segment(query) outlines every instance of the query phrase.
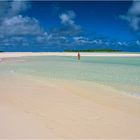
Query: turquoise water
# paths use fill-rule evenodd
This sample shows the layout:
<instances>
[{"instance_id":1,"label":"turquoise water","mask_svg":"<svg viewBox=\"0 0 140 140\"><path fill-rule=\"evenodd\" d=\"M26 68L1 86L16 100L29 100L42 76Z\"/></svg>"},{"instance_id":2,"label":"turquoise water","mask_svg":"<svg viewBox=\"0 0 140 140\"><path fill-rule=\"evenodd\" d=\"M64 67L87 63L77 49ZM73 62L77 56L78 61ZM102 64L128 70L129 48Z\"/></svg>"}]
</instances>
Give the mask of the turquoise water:
<instances>
[{"instance_id":1,"label":"turquoise water","mask_svg":"<svg viewBox=\"0 0 140 140\"><path fill-rule=\"evenodd\" d=\"M81 61L77 61L75 57L66 57L58 56L60 57L48 56L41 56L43 57L39 57L17 58L14 59L23 59L26 61L24 62L15 62L1 63L0 66L0 73L3 74L14 73L25 74L33 76L37 76L48 79L48 78L53 79L59 79L76 80L80 80L93 82L97 82L102 84L111 86L115 88L121 89L131 93L134 93L139 94L140 92L140 57L82 57Z\"/></svg>"}]
</instances>

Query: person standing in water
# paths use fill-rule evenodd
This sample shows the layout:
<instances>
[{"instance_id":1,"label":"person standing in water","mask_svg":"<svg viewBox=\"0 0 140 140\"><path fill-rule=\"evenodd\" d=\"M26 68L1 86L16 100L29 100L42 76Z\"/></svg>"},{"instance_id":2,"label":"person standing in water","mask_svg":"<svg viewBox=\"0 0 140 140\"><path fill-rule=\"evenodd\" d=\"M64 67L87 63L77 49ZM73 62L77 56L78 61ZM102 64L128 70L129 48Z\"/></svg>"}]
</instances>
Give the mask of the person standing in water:
<instances>
[{"instance_id":1,"label":"person standing in water","mask_svg":"<svg viewBox=\"0 0 140 140\"><path fill-rule=\"evenodd\" d=\"M77 56L78 60L80 60L80 55L79 51Z\"/></svg>"}]
</instances>

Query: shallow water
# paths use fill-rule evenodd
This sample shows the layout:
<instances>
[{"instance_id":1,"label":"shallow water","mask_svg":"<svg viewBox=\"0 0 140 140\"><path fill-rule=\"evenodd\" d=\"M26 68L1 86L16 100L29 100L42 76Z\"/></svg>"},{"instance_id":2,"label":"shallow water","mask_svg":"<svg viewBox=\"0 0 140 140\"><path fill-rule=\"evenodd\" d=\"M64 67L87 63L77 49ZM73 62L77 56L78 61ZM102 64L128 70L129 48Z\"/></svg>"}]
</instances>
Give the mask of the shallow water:
<instances>
[{"instance_id":1,"label":"shallow water","mask_svg":"<svg viewBox=\"0 0 140 140\"><path fill-rule=\"evenodd\" d=\"M21 74L25 74L33 76L37 76L48 79L48 78L53 79L77 80L82 80L86 81L97 82L106 85L112 86L112 87L126 91L130 94L134 94L139 95L140 91L140 57L84 57L79 61L74 57L65 57L61 56L57 57L51 56L44 56L40 57L36 57L18 58L13 58L16 60L24 60L25 62L20 61L14 62L14 61L2 63L0 63L0 74L7 74L5 75L17 73Z\"/></svg>"}]
</instances>

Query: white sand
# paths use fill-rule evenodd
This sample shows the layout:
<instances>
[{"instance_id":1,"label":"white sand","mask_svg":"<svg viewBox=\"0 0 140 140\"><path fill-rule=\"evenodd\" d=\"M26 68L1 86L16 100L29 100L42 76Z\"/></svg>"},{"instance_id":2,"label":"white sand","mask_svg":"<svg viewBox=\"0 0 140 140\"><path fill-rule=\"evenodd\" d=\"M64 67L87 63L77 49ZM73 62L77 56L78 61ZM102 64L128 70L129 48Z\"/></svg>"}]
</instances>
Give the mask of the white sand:
<instances>
[{"instance_id":1,"label":"white sand","mask_svg":"<svg viewBox=\"0 0 140 140\"><path fill-rule=\"evenodd\" d=\"M22 139L36 139L34 138L41 139L46 138L48 139L53 138L58 139L62 138L95 139L99 138L106 139L104 138L113 139L132 139L136 138L140 139L140 98L132 97L108 87L101 85L93 83L74 81L53 81L45 80L47 81L39 80L38 78L17 76L16 74L12 74L7 76L2 74L0 78L0 139L12 139L10 138L17 139L15 138ZM34 56L47 56L51 55L60 56L73 56L77 53L0 53L0 59L11 57ZM104 53L82 53L82 55L87 56L140 56L140 54Z\"/></svg>"},{"instance_id":2,"label":"white sand","mask_svg":"<svg viewBox=\"0 0 140 140\"><path fill-rule=\"evenodd\" d=\"M4 58L17 57L21 57L25 56L23 57L30 56L76 56L77 54L78 53L69 52L71 53L65 52L40 52L42 53L36 52L35 53L29 52L8 52L10 53L6 52L4 53L0 53L0 58ZM140 53L80 53L82 57L83 56L101 56L99 57L103 56L102 57L106 56L110 57L108 56L115 57L121 57L119 56L125 57L129 57L127 56L132 57L140 57Z\"/></svg>"},{"instance_id":3,"label":"white sand","mask_svg":"<svg viewBox=\"0 0 140 140\"><path fill-rule=\"evenodd\" d=\"M116 139L123 138L129 139L140 138L140 100L126 95L108 87L102 86L97 84L81 82L77 81L47 81L39 80L35 78L31 78L19 76L12 75L10 76L4 76L0 77L2 79L0 82L0 125L0 139L9 138L24 138L22 139L31 138L33 139L38 138L74 138L83 139L112 138Z\"/></svg>"}]
</instances>

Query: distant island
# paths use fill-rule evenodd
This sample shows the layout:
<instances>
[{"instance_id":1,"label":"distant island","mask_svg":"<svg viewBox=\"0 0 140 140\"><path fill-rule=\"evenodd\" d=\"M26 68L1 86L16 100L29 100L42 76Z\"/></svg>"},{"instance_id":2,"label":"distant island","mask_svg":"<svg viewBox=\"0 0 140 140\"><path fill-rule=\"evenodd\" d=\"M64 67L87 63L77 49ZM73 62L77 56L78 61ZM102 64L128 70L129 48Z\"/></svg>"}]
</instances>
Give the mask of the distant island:
<instances>
[{"instance_id":1,"label":"distant island","mask_svg":"<svg viewBox=\"0 0 140 140\"><path fill-rule=\"evenodd\" d=\"M64 52L122 52L120 50L106 49L91 49L93 50L89 49L84 49L86 50L64 50Z\"/></svg>"}]
</instances>

